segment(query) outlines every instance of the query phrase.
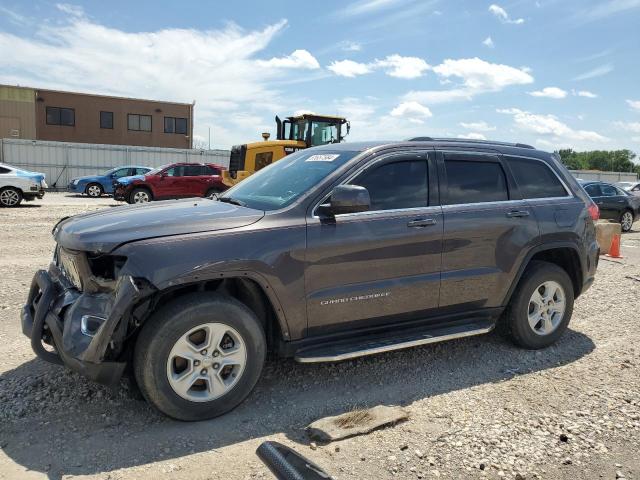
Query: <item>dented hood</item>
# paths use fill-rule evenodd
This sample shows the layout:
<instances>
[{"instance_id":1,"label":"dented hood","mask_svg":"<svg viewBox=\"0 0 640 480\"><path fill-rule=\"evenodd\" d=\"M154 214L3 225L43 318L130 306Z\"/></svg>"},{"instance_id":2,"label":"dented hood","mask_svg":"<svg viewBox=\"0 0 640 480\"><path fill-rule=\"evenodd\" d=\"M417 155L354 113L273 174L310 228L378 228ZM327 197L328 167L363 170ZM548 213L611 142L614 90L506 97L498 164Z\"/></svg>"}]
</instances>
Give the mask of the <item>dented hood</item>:
<instances>
[{"instance_id":1,"label":"dented hood","mask_svg":"<svg viewBox=\"0 0 640 480\"><path fill-rule=\"evenodd\" d=\"M213 200L212 199L195 199L160 201L142 205L121 206L76 216L62 220L54 229L53 234L58 244L67 249L100 252L109 252L122 244L138 240L191 233L197 233L237 228L249 225L258 221L264 216L265 212Z\"/></svg>"}]
</instances>

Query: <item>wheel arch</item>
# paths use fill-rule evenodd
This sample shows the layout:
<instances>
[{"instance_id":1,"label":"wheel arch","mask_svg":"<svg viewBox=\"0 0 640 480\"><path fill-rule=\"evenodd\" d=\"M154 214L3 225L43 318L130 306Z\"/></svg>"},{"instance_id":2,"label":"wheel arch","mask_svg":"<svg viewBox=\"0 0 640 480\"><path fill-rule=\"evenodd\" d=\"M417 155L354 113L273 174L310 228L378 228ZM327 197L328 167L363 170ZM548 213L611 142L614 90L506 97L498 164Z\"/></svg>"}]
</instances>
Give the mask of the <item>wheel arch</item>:
<instances>
[{"instance_id":1,"label":"wheel arch","mask_svg":"<svg viewBox=\"0 0 640 480\"><path fill-rule=\"evenodd\" d=\"M161 289L155 295L144 317L144 324L152 313L165 304L187 294L195 292L215 292L231 296L245 305L255 314L265 330L269 350L277 351L280 342L289 340L290 336L288 325L284 316L284 312L271 286L258 274L251 272L232 272L230 273L222 273L216 278L198 279Z\"/></svg>"},{"instance_id":2,"label":"wheel arch","mask_svg":"<svg viewBox=\"0 0 640 480\"><path fill-rule=\"evenodd\" d=\"M516 288L529 264L534 260L545 261L559 266L567 273L571 280L574 291L574 297L577 298L581 294L584 277L583 267L580 259L580 255L578 246L569 242L559 242L535 247L530 250L522 263L514 280L507 294L504 304L508 305Z\"/></svg>"},{"instance_id":3,"label":"wheel arch","mask_svg":"<svg viewBox=\"0 0 640 480\"><path fill-rule=\"evenodd\" d=\"M0 191L11 188L19 191L21 195L24 195L24 189L14 184L12 184L8 185L0 186Z\"/></svg>"}]
</instances>

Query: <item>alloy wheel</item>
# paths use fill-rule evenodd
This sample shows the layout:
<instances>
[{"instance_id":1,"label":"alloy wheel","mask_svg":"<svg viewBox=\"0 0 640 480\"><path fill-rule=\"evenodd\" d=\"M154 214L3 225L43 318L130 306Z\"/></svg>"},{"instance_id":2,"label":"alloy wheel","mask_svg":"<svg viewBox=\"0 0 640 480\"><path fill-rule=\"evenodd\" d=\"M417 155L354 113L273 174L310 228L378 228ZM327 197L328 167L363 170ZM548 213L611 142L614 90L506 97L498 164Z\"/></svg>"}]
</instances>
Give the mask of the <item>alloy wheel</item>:
<instances>
[{"instance_id":1,"label":"alloy wheel","mask_svg":"<svg viewBox=\"0 0 640 480\"><path fill-rule=\"evenodd\" d=\"M19 203L20 199L20 195L16 190L10 189L4 189L0 194L0 203L7 207L11 207L15 206Z\"/></svg>"},{"instance_id":2,"label":"alloy wheel","mask_svg":"<svg viewBox=\"0 0 640 480\"><path fill-rule=\"evenodd\" d=\"M148 193L144 191L138 191L134 193L133 198L133 203L146 203L150 201L150 198Z\"/></svg>"},{"instance_id":3,"label":"alloy wheel","mask_svg":"<svg viewBox=\"0 0 640 480\"><path fill-rule=\"evenodd\" d=\"M97 197L101 196L101 188L97 185L90 185L87 189L87 194L92 197Z\"/></svg>"},{"instance_id":4,"label":"alloy wheel","mask_svg":"<svg viewBox=\"0 0 640 480\"><path fill-rule=\"evenodd\" d=\"M529 325L536 334L541 335L548 335L555 331L562 321L565 311L566 305L564 288L558 282L552 281L548 281L543 283L535 289L530 299L528 306L528 317Z\"/></svg>"},{"instance_id":5,"label":"alloy wheel","mask_svg":"<svg viewBox=\"0 0 640 480\"><path fill-rule=\"evenodd\" d=\"M206 402L214 400L226 394L236 385L244 370L247 360L247 351L245 343L239 333L234 329L222 323L207 323L191 329L177 340L170 352L167 361L167 375L169 383L176 394L187 400L195 402Z\"/></svg>"},{"instance_id":6,"label":"alloy wheel","mask_svg":"<svg viewBox=\"0 0 640 480\"><path fill-rule=\"evenodd\" d=\"M623 213L621 220L621 224L622 230L626 232L627 231L631 230L633 223L633 215L628 211L627 211Z\"/></svg>"}]
</instances>

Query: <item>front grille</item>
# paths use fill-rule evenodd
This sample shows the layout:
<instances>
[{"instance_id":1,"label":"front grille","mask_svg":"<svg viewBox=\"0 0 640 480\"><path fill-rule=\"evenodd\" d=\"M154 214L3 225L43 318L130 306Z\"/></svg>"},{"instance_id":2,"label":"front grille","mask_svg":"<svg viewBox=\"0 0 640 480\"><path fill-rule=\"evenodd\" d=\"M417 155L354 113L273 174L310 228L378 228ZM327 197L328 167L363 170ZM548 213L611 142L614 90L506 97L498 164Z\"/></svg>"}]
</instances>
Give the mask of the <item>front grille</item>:
<instances>
[{"instance_id":1,"label":"front grille","mask_svg":"<svg viewBox=\"0 0 640 480\"><path fill-rule=\"evenodd\" d=\"M236 145L232 146L230 154L229 169L230 172L235 172L240 171L245 169L246 148L246 144L241 145Z\"/></svg>"}]
</instances>

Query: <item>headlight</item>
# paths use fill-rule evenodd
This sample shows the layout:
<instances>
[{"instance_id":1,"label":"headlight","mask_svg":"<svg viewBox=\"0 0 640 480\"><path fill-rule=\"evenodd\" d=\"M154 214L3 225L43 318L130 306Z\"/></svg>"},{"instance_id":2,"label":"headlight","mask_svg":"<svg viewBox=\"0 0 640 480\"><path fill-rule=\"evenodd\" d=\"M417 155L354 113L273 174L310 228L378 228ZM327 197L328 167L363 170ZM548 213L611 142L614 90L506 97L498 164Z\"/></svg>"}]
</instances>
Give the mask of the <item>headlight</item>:
<instances>
[{"instance_id":1,"label":"headlight","mask_svg":"<svg viewBox=\"0 0 640 480\"><path fill-rule=\"evenodd\" d=\"M79 179L74 179L72 182L73 185L77 185L79 183Z\"/></svg>"}]
</instances>

